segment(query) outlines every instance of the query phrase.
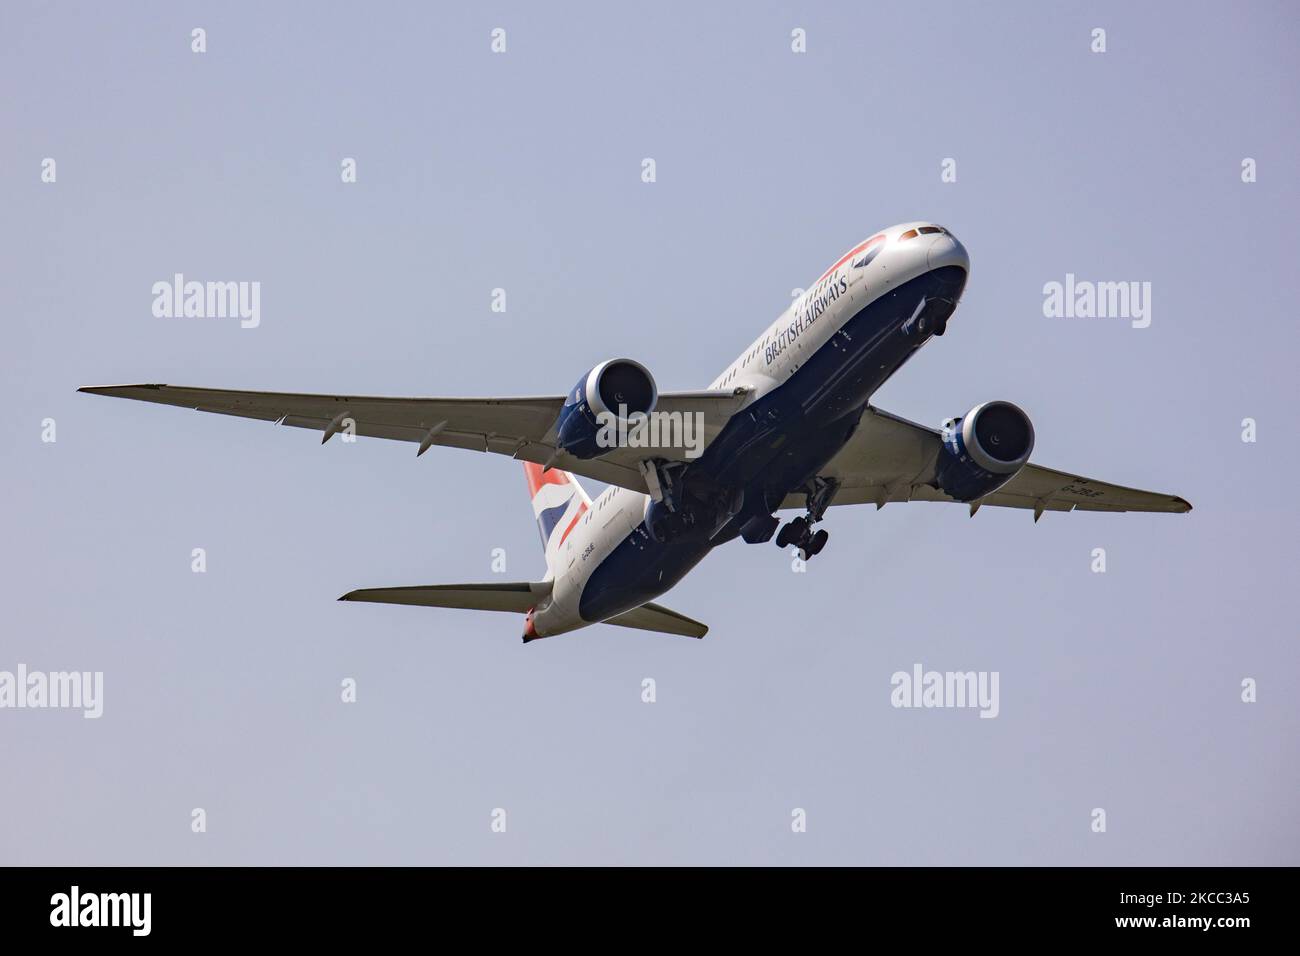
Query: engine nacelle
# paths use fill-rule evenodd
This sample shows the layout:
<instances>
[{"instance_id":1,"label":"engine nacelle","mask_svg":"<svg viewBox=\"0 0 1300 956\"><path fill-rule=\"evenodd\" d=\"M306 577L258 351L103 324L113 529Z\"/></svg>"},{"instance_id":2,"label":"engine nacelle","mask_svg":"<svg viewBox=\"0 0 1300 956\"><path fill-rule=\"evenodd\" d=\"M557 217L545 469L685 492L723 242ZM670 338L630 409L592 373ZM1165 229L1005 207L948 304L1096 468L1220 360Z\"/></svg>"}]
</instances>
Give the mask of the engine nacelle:
<instances>
[{"instance_id":1,"label":"engine nacelle","mask_svg":"<svg viewBox=\"0 0 1300 956\"><path fill-rule=\"evenodd\" d=\"M625 424L633 413L648 414L654 410L658 396L656 383L647 368L633 360L624 358L608 360L597 365L579 380L569 394L557 420L557 447L579 459L592 459L607 453L617 444L608 440L620 421Z\"/></svg>"},{"instance_id":2,"label":"engine nacelle","mask_svg":"<svg viewBox=\"0 0 1300 956\"><path fill-rule=\"evenodd\" d=\"M961 418L948 420L942 428L943 449L937 462L935 485L956 500L968 502L989 494L1012 479L1028 461L1034 445L1034 431L1028 416L1014 404L1003 401L992 401L978 405Z\"/></svg>"}]
</instances>

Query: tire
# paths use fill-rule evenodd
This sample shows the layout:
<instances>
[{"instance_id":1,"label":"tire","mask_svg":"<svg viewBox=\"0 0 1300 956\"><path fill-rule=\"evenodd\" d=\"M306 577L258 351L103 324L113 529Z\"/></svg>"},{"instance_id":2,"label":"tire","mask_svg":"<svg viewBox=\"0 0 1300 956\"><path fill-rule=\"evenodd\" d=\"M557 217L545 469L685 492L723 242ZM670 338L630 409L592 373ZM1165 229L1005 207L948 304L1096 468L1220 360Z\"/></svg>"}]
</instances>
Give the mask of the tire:
<instances>
[{"instance_id":1,"label":"tire","mask_svg":"<svg viewBox=\"0 0 1300 956\"><path fill-rule=\"evenodd\" d=\"M820 553L828 541L829 535L828 531L823 529L814 534L807 549L808 556L814 556Z\"/></svg>"}]
</instances>

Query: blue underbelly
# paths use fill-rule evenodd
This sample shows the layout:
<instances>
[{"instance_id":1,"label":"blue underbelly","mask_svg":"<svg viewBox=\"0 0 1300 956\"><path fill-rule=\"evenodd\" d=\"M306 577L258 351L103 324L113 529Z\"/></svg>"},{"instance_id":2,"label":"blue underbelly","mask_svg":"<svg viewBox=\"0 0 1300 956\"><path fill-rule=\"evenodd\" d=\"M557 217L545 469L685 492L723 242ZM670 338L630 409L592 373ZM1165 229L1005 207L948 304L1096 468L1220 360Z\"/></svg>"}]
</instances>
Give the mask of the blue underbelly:
<instances>
[{"instance_id":1,"label":"blue underbelly","mask_svg":"<svg viewBox=\"0 0 1300 956\"><path fill-rule=\"evenodd\" d=\"M683 480L744 489L744 508L739 520L758 514L771 514L787 494L798 488L836 455L851 435L870 397L928 338L905 328L921 300L955 302L961 293L966 273L954 266L916 278L866 305L805 361L786 381L736 415L686 472ZM579 613L585 621L600 621L654 599L677 583L717 544L734 537L734 531L712 535L703 531L664 543L654 541L642 523L609 554L590 577L580 598Z\"/></svg>"}]
</instances>

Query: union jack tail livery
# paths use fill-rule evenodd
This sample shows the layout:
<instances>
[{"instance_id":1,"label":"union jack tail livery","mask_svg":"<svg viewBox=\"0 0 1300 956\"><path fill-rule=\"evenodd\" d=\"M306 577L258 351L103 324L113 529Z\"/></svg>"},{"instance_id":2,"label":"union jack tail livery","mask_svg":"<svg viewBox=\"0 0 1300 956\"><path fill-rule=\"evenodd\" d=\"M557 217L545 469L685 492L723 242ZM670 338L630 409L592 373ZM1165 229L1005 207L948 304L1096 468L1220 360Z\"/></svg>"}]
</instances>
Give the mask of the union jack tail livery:
<instances>
[{"instance_id":1,"label":"union jack tail livery","mask_svg":"<svg viewBox=\"0 0 1300 956\"><path fill-rule=\"evenodd\" d=\"M559 570L558 557L561 547L590 508L590 498L570 473L554 468L544 471L542 465L525 461L524 469L534 514L538 525L548 569L548 576L552 576Z\"/></svg>"}]
</instances>

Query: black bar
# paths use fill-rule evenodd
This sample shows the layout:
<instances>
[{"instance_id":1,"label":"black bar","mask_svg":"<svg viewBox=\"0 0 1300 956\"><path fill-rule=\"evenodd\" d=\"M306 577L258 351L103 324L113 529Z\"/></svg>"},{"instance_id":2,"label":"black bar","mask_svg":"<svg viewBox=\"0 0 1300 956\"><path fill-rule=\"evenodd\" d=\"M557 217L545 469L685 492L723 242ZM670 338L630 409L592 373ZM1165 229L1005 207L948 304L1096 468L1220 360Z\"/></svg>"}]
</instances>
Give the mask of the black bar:
<instances>
[{"instance_id":1,"label":"black bar","mask_svg":"<svg viewBox=\"0 0 1300 956\"><path fill-rule=\"evenodd\" d=\"M1218 944L1282 932L1294 923L1295 870L1248 868L715 869L165 868L35 868L0 870L0 923L7 941L59 942L60 937L90 944L146 938L175 942L276 940L319 941L328 945L413 938L454 944L464 931L480 944L517 933L547 947L600 934L612 946L641 939L669 946L683 932L696 940L719 933L764 942L768 933L787 930L823 936L830 930L849 932L858 941L884 940L900 933L920 944L940 940L1131 938L1138 941L1212 940ZM73 886L78 887L79 918L118 917L118 926L51 925L71 922ZM148 893L148 934L144 935L144 898L102 895Z\"/></svg>"}]
</instances>

